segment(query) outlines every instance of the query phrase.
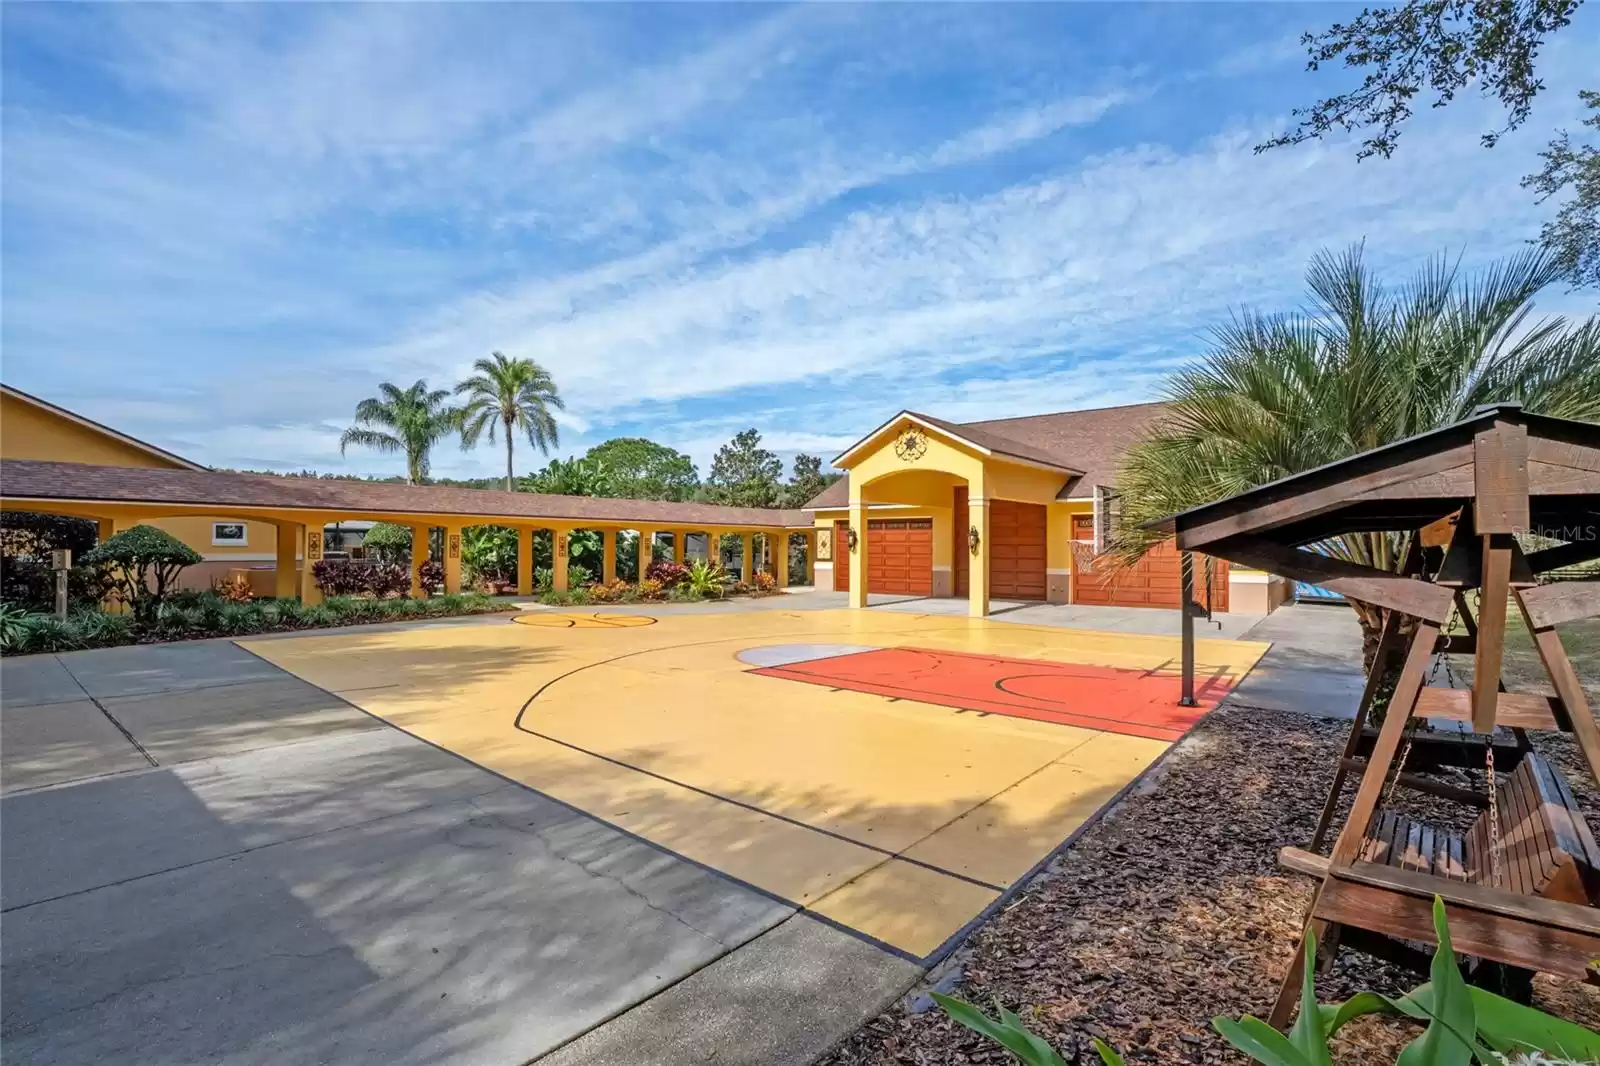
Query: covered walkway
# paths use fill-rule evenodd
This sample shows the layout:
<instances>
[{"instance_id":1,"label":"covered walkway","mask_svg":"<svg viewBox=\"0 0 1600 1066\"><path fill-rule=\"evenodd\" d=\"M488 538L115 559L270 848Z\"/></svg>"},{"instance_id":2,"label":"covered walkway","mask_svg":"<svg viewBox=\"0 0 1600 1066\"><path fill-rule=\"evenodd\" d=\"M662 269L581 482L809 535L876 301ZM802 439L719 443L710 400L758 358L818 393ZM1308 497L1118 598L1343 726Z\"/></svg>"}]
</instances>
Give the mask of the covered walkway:
<instances>
[{"instance_id":1,"label":"covered walkway","mask_svg":"<svg viewBox=\"0 0 1600 1066\"><path fill-rule=\"evenodd\" d=\"M603 581L615 579L618 535L627 530L639 534L639 574L651 566L660 536L670 537L675 558L682 561L690 534L705 534L710 545L729 534L742 539L742 575L753 573L757 538L764 538L770 569L780 587L789 585L789 537L804 536L806 581L816 553L811 512L662 501L553 495L390 483L8 459L0 461L0 509L61 514L98 520L103 538L143 522L168 517L219 516L264 522L277 528L275 595L315 603L322 598L311 569L323 556L323 529L340 521L384 521L412 528L412 595L421 595L421 565L428 560L431 529L444 529L444 591L461 591L461 531L469 526L494 525L516 528L519 535L518 593L534 592L533 537L536 531L549 530L553 539L552 588L564 591L568 585L568 544L574 530L593 530L603 536Z\"/></svg>"}]
</instances>

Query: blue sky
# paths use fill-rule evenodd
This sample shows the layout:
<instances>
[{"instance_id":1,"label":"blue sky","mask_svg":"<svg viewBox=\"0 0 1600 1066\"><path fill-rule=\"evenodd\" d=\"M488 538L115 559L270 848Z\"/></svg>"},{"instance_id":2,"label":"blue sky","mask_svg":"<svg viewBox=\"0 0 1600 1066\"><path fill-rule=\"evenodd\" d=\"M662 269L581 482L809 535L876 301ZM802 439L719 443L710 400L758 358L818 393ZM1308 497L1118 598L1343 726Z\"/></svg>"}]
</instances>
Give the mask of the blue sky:
<instances>
[{"instance_id":1,"label":"blue sky","mask_svg":"<svg viewBox=\"0 0 1600 1066\"><path fill-rule=\"evenodd\" d=\"M6 381L210 465L396 473L397 459L337 450L352 407L380 381L450 383L493 348L549 366L569 401L560 455L617 435L645 435L688 451L705 468L717 445L752 424L781 452L831 455L902 406L960 420L1151 400L1169 371L1204 352L1207 331L1240 304L1291 309L1312 253L1365 238L1372 261L1395 278L1442 250L1476 265L1520 248L1546 214L1517 185L1553 128L1574 123L1579 78L1600 66L1600 13L1586 8L1543 55L1544 94L1527 129L1486 152L1476 138L1497 116L1475 99L1418 117L1393 160L1356 163L1348 141L1251 154L1296 106L1345 82L1304 73L1297 35L1350 14L1349 8L1302 5L751 6L673 5L9 5L3 8L3 374ZM440 447L436 474L494 475L500 452ZM1591 312L1594 297L1550 292L1540 311Z\"/></svg>"}]
</instances>

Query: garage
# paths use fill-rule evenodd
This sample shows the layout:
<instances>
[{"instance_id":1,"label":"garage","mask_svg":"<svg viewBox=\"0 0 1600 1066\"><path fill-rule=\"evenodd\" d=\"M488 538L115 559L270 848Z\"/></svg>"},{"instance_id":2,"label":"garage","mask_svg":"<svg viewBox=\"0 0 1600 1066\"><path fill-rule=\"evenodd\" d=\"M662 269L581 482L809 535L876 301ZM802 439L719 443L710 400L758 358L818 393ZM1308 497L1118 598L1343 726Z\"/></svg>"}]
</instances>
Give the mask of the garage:
<instances>
[{"instance_id":1,"label":"garage","mask_svg":"<svg viewBox=\"0 0 1600 1066\"><path fill-rule=\"evenodd\" d=\"M994 500L990 507L990 596L997 599L1046 600L1046 539L1047 519L1045 506L1005 500Z\"/></svg>"},{"instance_id":2,"label":"garage","mask_svg":"<svg viewBox=\"0 0 1600 1066\"><path fill-rule=\"evenodd\" d=\"M1086 605L1179 608L1181 586L1180 554L1170 540L1151 549L1134 567L1116 570L1104 563L1096 564L1093 544L1075 540L1072 603ZM1206 557L1196 555L1195 560L1196 600L1216 611L1228 610L1228 563L1211 559L1209 576Z\"/></svg>"},{"instance_id":3,"label":"garage","mask_svg":"<svg viewBox=\"0 0 1600 1066\"><path fill-rule=\"evenodd\" d=\"M932 519L886 519L868 521L868 592L900 595L929 596L932 592ZM846 559L834 568L834 589L842 592L849 589L849 566ZM836 525L836 543L846 544L846 523Z\"/></svg>"}]
</instances>

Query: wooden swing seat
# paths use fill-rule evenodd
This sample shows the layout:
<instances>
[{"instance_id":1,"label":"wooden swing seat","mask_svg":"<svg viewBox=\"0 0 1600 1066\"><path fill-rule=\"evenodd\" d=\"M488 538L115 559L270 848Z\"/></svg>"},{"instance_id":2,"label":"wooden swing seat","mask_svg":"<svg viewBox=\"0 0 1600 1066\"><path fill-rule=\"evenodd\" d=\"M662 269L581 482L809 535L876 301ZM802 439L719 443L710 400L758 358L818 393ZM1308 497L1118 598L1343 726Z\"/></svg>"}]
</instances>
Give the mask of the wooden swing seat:
<instances>
[{"instance_id":1,"label":"wooden swing seat","mask_svg":"<svg viewBox=\"0 0 1600 1066\"><path fill-rule=\"evenodd\" d=\"M1502 830L1500 888L1519 894L1579 904L1600 900L1600 852L1566 781L1541 756L1529 752L1497 788ZM1402 870L1464 884L1494 887L1489 835L1489 812L1483 811L1464 834L1386 810L1380 814L1358 853L1358 863ZM1295 848L1281 850L1280 863L1290 870L1325 877L1329 859Z\"/></svg>"},{"instance_id":2,"label":"wooden swing seat","mask_svg":"<svg viewBox=\"0 0 1600 1066\"><path fill-rule=\"evenodd\" d=\"M1585 904L1595 900L1600 854L1567 783L1541 756L1529 753L1497 788L1502 828L1500 886L1518 894ZM1488 810L1480 813L1469 830L1461 834L1387 811L1381 814L1358 854L1359 861L1426 874L1452 881L1484 885L1494 885Z\"/></svg>"}]
</instances>

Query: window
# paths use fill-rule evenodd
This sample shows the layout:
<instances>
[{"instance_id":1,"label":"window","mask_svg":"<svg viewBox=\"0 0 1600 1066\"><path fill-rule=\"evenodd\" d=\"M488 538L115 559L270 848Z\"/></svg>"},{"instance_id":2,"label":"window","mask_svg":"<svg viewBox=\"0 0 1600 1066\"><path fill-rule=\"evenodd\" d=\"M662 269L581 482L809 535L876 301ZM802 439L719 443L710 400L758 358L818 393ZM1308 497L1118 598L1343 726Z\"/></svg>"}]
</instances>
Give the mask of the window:
<instances>
[{"instance_id":1,"label":"window","mask_svg":"<svg viewBox=\"0 0 1600 1066\"><path fill-rule=\"evenodd\" d=\"M246 523L240 522L214 522L212 528L212 536L211 541L213 546L248 546L248 528Z\"/></svg>"}]
</instances>

